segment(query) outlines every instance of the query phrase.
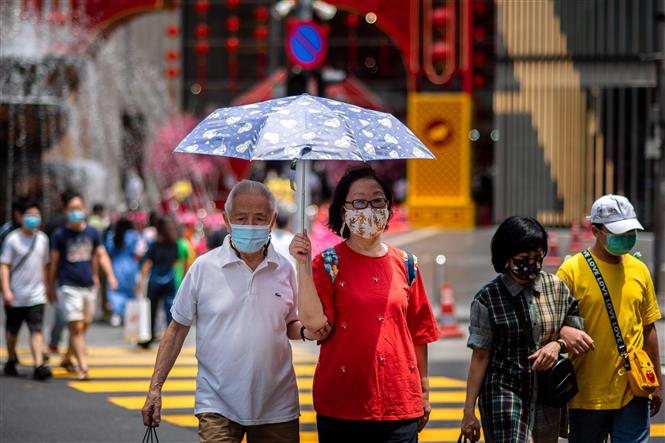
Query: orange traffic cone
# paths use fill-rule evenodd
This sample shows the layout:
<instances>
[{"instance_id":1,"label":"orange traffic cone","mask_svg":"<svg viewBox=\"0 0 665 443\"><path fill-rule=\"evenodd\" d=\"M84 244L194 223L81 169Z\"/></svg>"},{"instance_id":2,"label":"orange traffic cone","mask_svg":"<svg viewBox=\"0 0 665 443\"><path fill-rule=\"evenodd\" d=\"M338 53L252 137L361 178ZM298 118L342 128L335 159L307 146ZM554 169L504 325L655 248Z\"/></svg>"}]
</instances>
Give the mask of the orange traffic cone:
<instances>
[{"instance_id":1,"label":"orange traffic cone","mask_svg":"<svg viewBox=\"0 0 665 443\"><path fill-rule=\"evenodd\" d=\"M441 310L440 323L439 338L463 337L463 333L460 329L455 315L454 296L452 287L449 282L444 282L441 287L440 292L440 300Z\"/></svg>"},{"instance_id":2,"label":"orange traffic cone","mask_svg":"<svg viewBox=\"0 0 665 443\"><path fill-rule=\"evenodd\" d=\"M581 240L581 235L580 226L577 221L573 221L571 229L571 234L569 246L568 250L572 253L576 253L582 250L583 246Z\"/></svg>"},{"instance_id":3,"label":"orange traffic cone","mask_svg":"<svg viewBox=\"0 0 665 443\"><path fill-rule=\"evenodd\" d=\"M560 255L558 243L558 235L554 232L550 232L548 235L548 253L544 260L544 266L549 267L557 267L561 264L562 260Z\"/></svg>"},{"instance_id":4,"label":"orange traffic cone","mask_svg":"<svg viewBox=\"0 0 665 443\"><path fill-rule=\"evenodd\" d=\"M591 228L592 224L589 220L584 220L582 224L582 238L585 243L589 243L594 241L594 236Z\"/></svg>"}]
</instances>

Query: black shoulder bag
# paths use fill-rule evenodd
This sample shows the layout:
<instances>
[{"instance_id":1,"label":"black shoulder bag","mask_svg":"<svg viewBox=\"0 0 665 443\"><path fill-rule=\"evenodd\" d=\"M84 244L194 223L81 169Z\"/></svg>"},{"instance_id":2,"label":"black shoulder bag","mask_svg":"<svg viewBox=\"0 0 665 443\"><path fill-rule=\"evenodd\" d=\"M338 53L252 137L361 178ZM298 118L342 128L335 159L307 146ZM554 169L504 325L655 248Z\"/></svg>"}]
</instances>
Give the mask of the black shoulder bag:
<instances>
[{"instance_id":1,"label":"black shoulder bag","mask_svg":"<svg viewBox=\"0 0 665 443\"><path fill-rule=\"evenodd\" d=\"M547 405L560 408L565 406L579 391L579 390L572 362L566 357L559 355L559 359L550 369L542 371L536 371L537 393L537 402ZM515 297L513 297L514 306L518 321L525 329L530 341L535 348L532 331L529 323L525 318Z\"/></svg>"}]
</instances>

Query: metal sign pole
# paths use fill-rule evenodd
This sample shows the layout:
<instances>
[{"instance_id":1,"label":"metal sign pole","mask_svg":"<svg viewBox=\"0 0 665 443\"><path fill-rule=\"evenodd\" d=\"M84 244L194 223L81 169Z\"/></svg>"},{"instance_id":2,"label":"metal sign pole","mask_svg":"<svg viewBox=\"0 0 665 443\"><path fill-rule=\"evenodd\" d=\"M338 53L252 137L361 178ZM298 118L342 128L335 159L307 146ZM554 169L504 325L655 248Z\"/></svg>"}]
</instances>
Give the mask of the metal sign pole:
<instances>
[{"instance_id":1,"label":"metal sign pole","mask_svg":"<svg viewBox=\"0 0 665 443\"><path fill-rule=\"evenodd\" d=\"M309 172L311 168L311 161L302 159L297 161L296 166L296 181L297 203L298 218L297 222L297 231L302 232L309 227L307 216L307 208L309 204L311 191L308 185L309 179ZM312 0L299 0L297 15L299 19L308 20L312 19L313 9ZM305 84L308 85L308 75L306 75ZM305 91L307 91L307 86Z\"/></svg>"}]
</instances>

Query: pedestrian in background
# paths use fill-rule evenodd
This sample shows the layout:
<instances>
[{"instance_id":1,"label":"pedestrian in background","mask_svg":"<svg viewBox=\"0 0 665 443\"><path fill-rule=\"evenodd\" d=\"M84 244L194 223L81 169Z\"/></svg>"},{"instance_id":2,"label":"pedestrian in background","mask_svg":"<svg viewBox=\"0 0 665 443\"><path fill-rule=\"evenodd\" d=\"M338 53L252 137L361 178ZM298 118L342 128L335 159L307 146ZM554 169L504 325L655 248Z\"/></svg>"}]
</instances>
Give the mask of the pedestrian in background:
<instances>
[{"instance_id":1,"label":"pedestrian in background","mask_svg":"<svg viewBox=\"0 0 665 443\"><path fill-rule=\"evenodd\" d=\"M391 215L392 191L369 166L347 171L337 185L329 210L328 227L346 240L311 259L311 243L306 233L296 234L291 245L291 253L297 262L299 281L299 310L301 321L308 330L318 330L325 327L333 328L330 336L321 343L319 363L314 376L313 399L320 443L336 443L346 441L364 441L409 443L418 441L418 433L428 422L430 413L427 344L438 340L438 328L414 257L384 242L382 236Z\"/></svg>"},{"instance_id":2,"label":"pedestrian in background","mask_svg":"<svg viewBox=\"0 0 665 443\"><path fill-rule=\"evenodd\" d=\"M11 210L11 219L5 223L0 227L0 255L2 252L2 246L6 237L13 231L21 227L22 225L22 215L25 209L25 206L29 201L27 197L18 197L12 201Z\"/></svg>"},{"instance_id":3,"label":"pedestrian in background","mask_svg":"<svg viewBox=\"0 0 665 443\"><path fill-rule=\"evenodd\" d=\"M60 211L48 219L44 227L44 232L49 238L51 249L53 245L53 237L56 232L67 225L67 213L66 209L69 202L80 194L70 190L66 190L60 194ZM61 340L62 333L67 323L59 304L55 301L55 310L54 319L49 336L48 350L53 353L57 353L59 344Z\"/></svg>"},{"instance_id":4,"label":"pedestrian in background","mask_svg":"<svg viewBox=\"0 0 665 443\"><path fill-rule=\"evenodd\" d=\"M158 426L161 420L161 390L169 372L176 360L191 325L196 322L196 354L199 370L197 375L195 413L199 421L198 433L201 443L214 442L241 443L246 433L248 443L297 443L299 439L299 417L298 394L289 339L323 339L326 335L312 334L304 329L297 316L297 289L294 269L286 258L276 253L270 242L270 234L275 218L275 198L262 183L244 180L233 187L225 204L224 219L230 232L223 244L198 258L186 276L172 308L173 318L160 344L149 391L142 412L145 426Z\"/></svg>"},{"instance_id":5,"label":"pedestrian in background","mask_svg":"<svg viewBox=\"0 0 665 443\"><path fill-rule=\"evenodd\" d=\"M97 230L100 235L100 238L104 239L110 227L110 220L106 212L105 207L102 203L96 202L92 208L92 212L88 217L87 221L90 226ZM112 319L113 311L109 297L108 282L107 282L105 273L101 269L97 268L94 272L96 272L99 283L98 293L102 310L102 316L103 320L108 321Z\"/></svg>"},{"instance_id":6,"label":"pedestrian in background","mask_svg":"<svg viewBox=\"0 0 665 443\"><path fill-rule=\"evenodd\" d=\"M563 263L558 272L559 277L566 283L579 303L581 313L585 320L585 329L596 341L596 351L574 356L573 360L580 391L570 402L571 443L599 443L605 441L609 433L613 443L640 443L649 441L650 425L649 415L656 416L662 404L662 381L658 340L655 323L661 316L649 270L643 262L630 254L637 241L637 231L643 229L629 200L622 196L609 194L600 198L593 203L590 217L595 243L589 250L579 253ZM624 358L620 355L613 325L610 321L604 296L600 288L598 278L591 268L590 263L595 264L605 283L617 322L616 329L622 336L627 353L640 348L646 352L654 366L655 376L661 385L649 398L633 395L624 366ZM564 337L566 341L574 344L575 340ZM588 254L592 262L588 262L584 252Z\"/></svg>"},{"instance_id":7,"label":"pedestrian in background","mask_svg":"<svg viewBox=\"0 0 665 443\"><path fill-rule=\"evenodd\" d=\"M11 212L11 217L9 221L0 226L0 255L2 254L4 242L8 235L15 230L21 227L22 223L22 215L25 209L25 205L30 201L25 197L18 197L12 201ZM0 294L3 291L2 286L2 275L0 275Z\"/></svg>"},{"instance_id":8,"label":"pedestrian in background","mask_svg":"<svg viewBox=\"0 0 665 443\"><path fill-rule=\"evenodd\" d=\"M106 238L106 245L112 264L114 274L118 282L118 289L109 291L108 296L112 311L110 322L112 326L120 326L124 317L127 300L134 298L140 269L139 262L140 235L134 228L134 223L123 216L117 222L114 228L108 231Z\"/></svg>"},{"instance_id":9,"label":"pedestrian in background","mask_svg":"<svg viewBox=\"0 0 665 443\"><path fill-rule=\"evenodd\" d=\"M560 338L561 328L573 328L583 335L589 346L594 346L591 338L582 332L583 324L576 301L563 282L554 275L542 271L542 264L547 252L547 235L543 227L534 218L512 216L500 224L492 239L491 252L493 268L500 274L476 294L471 306L468 346L473 350L467 381L467 391L461 428L464 435L473 441L480 439L480 423L475 415L476 400L478 400L485 442L556 443L562 430L567 428L565 410L545 405L537 400L537 389L534 371L543 371L551 368L565 349L565 344Z\"/></svg>"},{"instance_id":10,"label":"pedestrian in background","mask_svg":"<svg viewBox=\"0 0 665 443\"><path fill-rule=\"evenodd\" d=\"M206 244L208 251L210 251L222 245L225 239L228 234L228 230L225 226L221 226L220 228L212 230L209 234L206 239Z\"/></svg>"},{"instance_id":11,"label":"pedestrian in background","mask_svg":"<svg viewBox=\"0 0 665 443\"><path fill-rule=\"evenodd\" d=\"M17 362L16 345L21 325L25 321L30 332L30 347L34 364L33 379L44 380L51 377L51 371L44 363L43 319L46 296L47 268L49 261L49 238L39 230L41 223L41 210L36 202L28 201L23 206L20 216L21 228L10 232L6 238L0 261L3 294L6 317L5 333L8 357L4 369L4 375L15 376L19 374L16 368Z\"/></svg>"},{"instance_id":12,"label":"pedestrian in background","mask_svg":"<svg viewBox=\"0 0 665 443\"><path fill-rule=\"evenodd\" d=\"M157 314L159 305L163 303L163 308L166 315L166 325L170 324L172 319L171 310L176 293L188 269L189 249L179 235L175 222L169 217L162 217L157 223L157 236L155 242L151 244L144 257L141 272L140 284L142 288L147 280L147 296L151 303L151 339L138 344L147 349L155 339Z\"/></svg>"},{"instance_id":13,"label":"pedestrian in background","mask_svg":"<svg viewBox=\"0 0 665 443\"><path fill-rule=\"evenodd\" d=\"M110 289L116 290L118 286L112 268L110 260L98 232L87 224L84 201L80 195L74 194L66 205L67 225L54 233L51 248L51 261L49 275L49 300L56 299L65 320L68 324L70 336L68 349L61 364L71 372L75 372L80 380L89 379L86 353L85 334L94 317L98 284L97 276L94 270L97 265L107 274ZM76 359L77 365L73 364L72 358Z\"/></svg>"}]
</instances>

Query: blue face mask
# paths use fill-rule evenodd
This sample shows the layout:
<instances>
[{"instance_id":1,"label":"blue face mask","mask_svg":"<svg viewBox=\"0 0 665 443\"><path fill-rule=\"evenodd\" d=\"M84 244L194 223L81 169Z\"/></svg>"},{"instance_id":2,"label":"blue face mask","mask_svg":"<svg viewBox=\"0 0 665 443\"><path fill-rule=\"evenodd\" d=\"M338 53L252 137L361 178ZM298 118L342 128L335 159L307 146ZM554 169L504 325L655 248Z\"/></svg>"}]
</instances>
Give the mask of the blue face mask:
<instances>
[{"instance_id":1,"label":"blue face mask","mask_svg":"<svg viewBox=\"0 0 665 443\"><path fill-rule=\"evenodd\" d=\"M231 240L238 251L244 253L251 253L256 252L268 243L270 239L270 225L261 225L257 226L253 225L243 225L231 224Z\"/></svg>"},{"instance_id":2,"label":"blue face mask","mask_svg":"<svg viewBox=\"0 0 665 443\"><path fill-rule=\"evenodd\" d=\"M83 211L79 210L74 210L69 212L68 212L67 216L70 223L79 223L85 220L85 214Z\"/></svg>"},{"instance_id":3,"label":"blue face mask","mask_svg":"<svg viewBox=\"0 0 665 443\"><path fill-rule=\"evenodd\" d=\"M36 215L25 215L23 218L23 225L26 229L30 230L34 230L38 228L41 224L41 217Z\"/></svg>"}]
</instances>

